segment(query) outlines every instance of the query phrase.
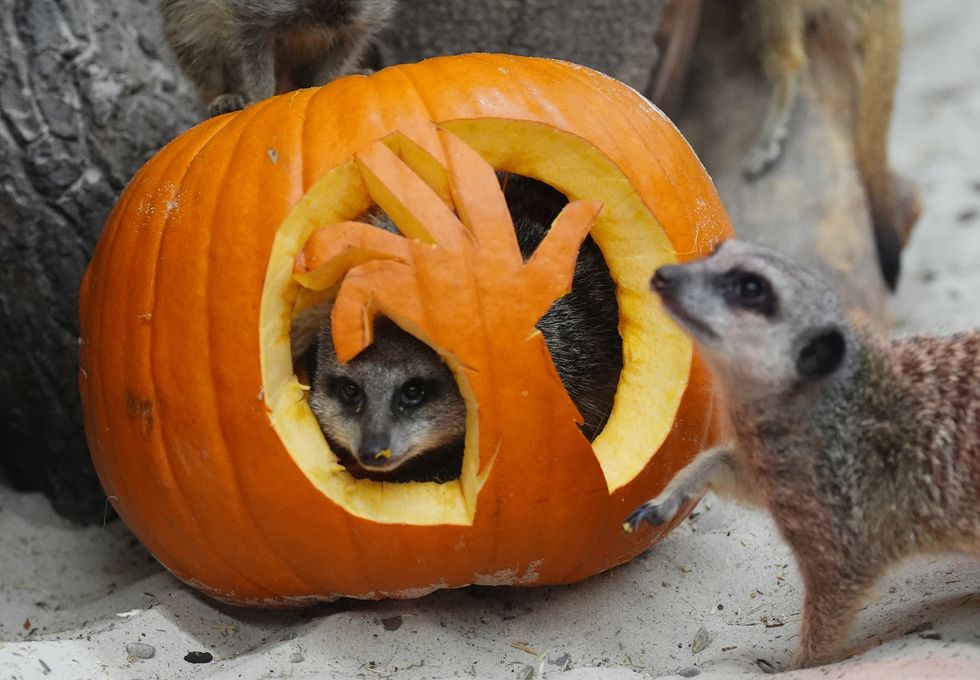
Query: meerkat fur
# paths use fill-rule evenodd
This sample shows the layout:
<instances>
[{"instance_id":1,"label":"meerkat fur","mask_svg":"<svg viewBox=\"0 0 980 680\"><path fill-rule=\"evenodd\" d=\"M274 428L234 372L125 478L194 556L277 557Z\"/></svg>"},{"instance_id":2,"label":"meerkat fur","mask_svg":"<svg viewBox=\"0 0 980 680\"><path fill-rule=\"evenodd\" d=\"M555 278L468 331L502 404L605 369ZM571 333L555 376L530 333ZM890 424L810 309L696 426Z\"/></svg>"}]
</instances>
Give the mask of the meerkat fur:
<instances>
[{"instance_id":1,"label":"meerkat fur","mask_svg":"<svg viewBox=\"0 0 980 680\"><path fill-rule=\"evenodd\" d=\"M852 325L825 281L773 250L730 240L705 259L659 269L651 283L669 314L691 335L715 378L727 410L730 443L699 455L658 497L638 508L626 522L633 529L642 521L664 524L686 503L711 489L765 507L794 553L806 589L797 662L801 668L838 660L855 614L889 566L915 554L955 551L980 553L980 332L967 332L945 337L923 335L891 339Z\"/></svg>"},{"instance_id":2,"label":"meerkat fur","mask_svg":"<svg viewBox=\"0 0 980 680\"><path fill-rule=\"evenodd\" d=\"M395 12L395 0L159 0L165 36L183 71L198 89L211 115L232 111L274 95L277 90L322 85L338 77L355 71L372 40Z\"/></svg>"}]
</instances>

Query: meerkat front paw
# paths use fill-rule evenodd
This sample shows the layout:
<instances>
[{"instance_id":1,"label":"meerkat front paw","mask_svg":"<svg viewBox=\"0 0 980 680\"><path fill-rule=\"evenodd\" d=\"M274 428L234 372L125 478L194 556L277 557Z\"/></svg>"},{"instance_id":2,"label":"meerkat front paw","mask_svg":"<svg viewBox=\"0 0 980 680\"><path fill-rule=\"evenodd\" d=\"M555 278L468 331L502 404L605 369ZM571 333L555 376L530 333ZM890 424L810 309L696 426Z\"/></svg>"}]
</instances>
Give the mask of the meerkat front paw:
<instances>
[{"instance_id":1,"label":"meerkat front paw","mask_svg":"<svg viewBox=\"0 0 980 680\"><path fill-rule=\"evenodd\" d=\"M242 94L236 93L224 93L214 98L207 109L210 117L239 110L245 107L245 98Z\"/></svg>"},{"instance_id":2,"label":"meerkat front paw","mask_svg":"<svg viewBox=\"0 0 980 680\"><path fill-rule=\"evenodd\" d=\"M661 526L670 521L677 513L681 506L689 500L687 496L677 493L672 493L668 491L638 507L626 520L623 525L623 529L628 533L636 530L641 522L646 522L654 526Z\"/></svg>"},{"instance_id":3,"label":"meerkat front paw","mask_svg":"<svg viewBox=\"0 0 980 680\"><path fill-rule=\"evenodd\" d=\"M732 495L748 497L752 494L744 490L745 481L729 444L723 444L703 452L687 467L682 470L658 496L638 507L624 522L623 527L626 532L634 531L643 520L656 527L665 524L675 517L683 505L692 499L699 498L714 485L723 487Z\"/></svg>"},{"instance_id":4,"label":"meerkat front paw","mask_svg":"<svg viewBox=\"0 0 980 680\"><path fill-rule=\"evenodd\" d=\"M752 179L760 176L779 159L782 154L784 141L788 134L788 128L783 124L763 131L746 157L743 166L743 173L747 178Z\"/></svg>"}]
</instances>

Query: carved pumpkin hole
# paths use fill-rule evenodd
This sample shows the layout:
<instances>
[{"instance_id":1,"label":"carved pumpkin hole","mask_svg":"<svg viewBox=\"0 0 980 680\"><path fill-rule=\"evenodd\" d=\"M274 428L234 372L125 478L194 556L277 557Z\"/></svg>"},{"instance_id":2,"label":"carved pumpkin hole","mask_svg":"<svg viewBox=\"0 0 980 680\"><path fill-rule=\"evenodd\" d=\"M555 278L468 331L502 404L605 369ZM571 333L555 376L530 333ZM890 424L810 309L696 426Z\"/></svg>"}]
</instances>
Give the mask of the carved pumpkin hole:
<instances>
[{"instance_id":1,"label":"carved pumpkin hole","mask_svg":"<svg viewBox=\"0 0 980 680\"><path fill-rule=\"evenodd\" d=\"M385 482L445 482L459 478L466 418L465 405L458 384L446 385L453 377L436 351L383 316L375 322L375 343L347 364L337 363L334 350L322 353L321 361L327 362L319 385L313 385L318 344L324 342L323 333L317 334L332 310L332 295L296 315L292 333L296 372L303 384L312 387L308 395L328 445L352 477ZM618 333L619 313L615 286L598 244L588 236L580 251L572 292L555 302L537 325L545 338L563 384L583 416L582 433L591 441L600 433L611 411L622 368L622 341ZM512 217L523 259L527 262L568 200L562 193L542 181L526 176L498 171L498 177ZM356 221L401 234L397 224L376 204L356 217ZM419 405L400 404L399 389L422 390ZM347 398L337 391L345 388L361 393Z\"/></svg>"},{"instance_id":2,"label":"carved pumpkin hole","mask_svg":"<svg viewBox=\"0 0 980 680\"><path fill-rule=\"evenodd\" d=\"M281 224L271 253L263 291L261 340L264 390L270 421L296 464L317 489L348 512L376 522L426 525L472 525L482 490L496 478L495 470L517 467L575 469L579 482L599 472L611 494L631 482L646 468L671 431L691 368L691 344L650 301L649 276L658 266L678 261L671 241L633 186L609 159L583 139L535 122L505 119L475 119L439 123L439 129L416 129L384 138L323 175ZM386 313L398 326L436 350L451 367L468 409L464 453L460 478L444 483L393 484L355 478L332 452L311 409L293 360L309 345L297 341L321 320L332 296L339 306L332 314L339 354L349 359L371 343L367 320ZM619 356L622 366L611 412L589 446L579 446L569 435L572 401L562 403L554 392L563 388L552 363L542 364L531 356L548 347L527 333L562 293L555 282L570 281L570 235L585 221L614 284L618 315ZM546 182L570 202L532 257L517 267L503 235L505 205L487 187L493 169ZM353 220L379 204L411 239L395 237ZM483 346L484 334L496 327L465 323L470 309L480 309L479 317L504 323L499 343ZM491 294L466 277L475 265L486 276L507 293ZM453 137L481 157L477 161L456 143L451 160L447 145ZM458 229L472 222L487 226L475 234ZM447 164L465 170L451 182Z\"/></svg>"}]
</instances>

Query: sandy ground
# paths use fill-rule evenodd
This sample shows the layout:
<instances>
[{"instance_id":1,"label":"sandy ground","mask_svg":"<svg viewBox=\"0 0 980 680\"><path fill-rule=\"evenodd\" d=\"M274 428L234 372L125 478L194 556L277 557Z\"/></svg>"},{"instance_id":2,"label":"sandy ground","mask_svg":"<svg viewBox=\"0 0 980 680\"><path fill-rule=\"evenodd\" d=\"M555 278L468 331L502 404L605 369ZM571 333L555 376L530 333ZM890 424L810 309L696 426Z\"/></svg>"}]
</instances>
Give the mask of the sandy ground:
<instances>
[{"instance_id":1,"label":"sandy ground","mask_svg":"<svg viewBox=\"0 0 980 680\"><path fill-rule=\"evenodd\" d=\"M0 680L19 678L346 678L544 678L620 680L660 677L740 678L786 667L797 642L802 589L791 559L766 516L709 499L672 535L634 562L571 587L530 589L474 588L437 593L417 601L342 602L297 612L244 611L216 605L182 586L150 558L121 523L80 530L59 519L40 496L13 492L0 482L0 641ZM900 330L949 330L980 325L980 306L972 294L980 285L980 3L972 0L908 0L907 47L893 129L894 164L916 178L925 195L926 210L906 256L904 281L893 305ZM912 563L880 584L880 598L862 611L852 644L856 658L796 677L899 678L980 678L980 568L969 560L949 557ZM193 664L183 659L190 651L210 652L211 663Z\"/></svg>"}]
</instances>

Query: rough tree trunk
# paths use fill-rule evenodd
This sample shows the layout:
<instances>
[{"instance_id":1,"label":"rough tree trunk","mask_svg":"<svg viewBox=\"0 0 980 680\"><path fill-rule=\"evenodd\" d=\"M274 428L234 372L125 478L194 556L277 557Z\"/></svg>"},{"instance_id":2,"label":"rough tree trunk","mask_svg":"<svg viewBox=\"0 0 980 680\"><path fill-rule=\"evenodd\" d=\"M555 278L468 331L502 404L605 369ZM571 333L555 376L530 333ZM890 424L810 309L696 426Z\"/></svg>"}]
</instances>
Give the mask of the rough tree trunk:
<instances>
[{"instance_id":1,"label":"rough tree trunk","mask_svg":"<svg viewBox=\"0 0 980 680\"><path fill-rule=\"evenodd\" d=\"M85 443L77 387L77 289L91 250L114 201L136 169L162 145L198 119L196 99L178 77L167 50L162 46L156 4L148 0L4 0L0 6L0 461L17 486L45 491L60 512L81 521L101 519L106 501L93 472Z\"/></svg>"},{"instance_id":2,"label":"rough tree trunk","mask_svg":"<svg viewBox=\"0 0 980 680\"><path fill-rule=\"evenodd\" d=\"M613 76L640 91L645 91L657 58L655 39L658 18L666 0L412 0L402 2L396 22L397 30L390 31L383 41L382 52L386 63L412 62L432 56L480 51L499 52L564 59L585 65Z\"/></svg>"},{"instance_id":3,"label":"rough tree trunk","mask_svg":"<svg viewBox=\"0 0 980 680\"><path fill-rule=\"evenodd\" d=\"M102 519L105 501L91 466L84 437L77 388L77 288L94 243L117 196L138 167L163 144L199 119L201 107L175 67L161 36L156 4L151 0L0 0L0 464L19 487L43 490L61 513L82 522ZM565 58L603 70L643 90L657 57L653 41L661 0L475 0L464 2L413 0L404 3L383 55L390 61L412 61L437 54L473 51L502 51Z\"/></svg>"}]
</instances>

